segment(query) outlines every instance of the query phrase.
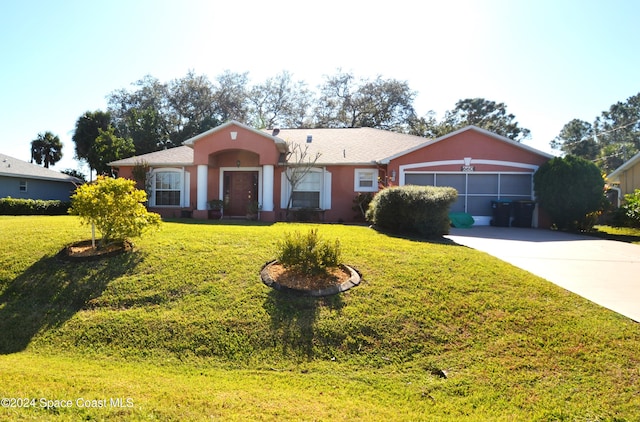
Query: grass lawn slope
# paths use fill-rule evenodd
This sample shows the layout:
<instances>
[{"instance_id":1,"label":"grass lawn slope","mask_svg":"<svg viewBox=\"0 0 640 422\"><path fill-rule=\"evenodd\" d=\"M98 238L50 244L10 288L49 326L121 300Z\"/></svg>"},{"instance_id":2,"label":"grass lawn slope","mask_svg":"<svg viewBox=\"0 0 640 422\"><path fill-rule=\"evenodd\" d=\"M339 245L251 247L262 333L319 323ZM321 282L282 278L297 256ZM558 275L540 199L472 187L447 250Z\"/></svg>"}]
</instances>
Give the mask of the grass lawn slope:
<instances>
[{"instance_id":1,"label":"grass lawn slope","mask_svg":"<svg viewBox=\"0 0 640 422\"><path fill-rule=\"evenodd\" d=\"M55 255L67 244L90 237L87 229L73 216L52 217L0 217L0 420L404 420L544 420L640 420L640 327L636 323L488 255L447 242L429 242L385 235L361 226L176 221L165 223L161 231L137 240L134 252L94 262L74 263L59 260ZM324 298L292 297L267 288L258 277L261 266L275 257L275 245L285 232L304 231L316 227L321 236L341 241L344 262L361 271L364 282L341 295Z\"/></svg>"}]
</instances>

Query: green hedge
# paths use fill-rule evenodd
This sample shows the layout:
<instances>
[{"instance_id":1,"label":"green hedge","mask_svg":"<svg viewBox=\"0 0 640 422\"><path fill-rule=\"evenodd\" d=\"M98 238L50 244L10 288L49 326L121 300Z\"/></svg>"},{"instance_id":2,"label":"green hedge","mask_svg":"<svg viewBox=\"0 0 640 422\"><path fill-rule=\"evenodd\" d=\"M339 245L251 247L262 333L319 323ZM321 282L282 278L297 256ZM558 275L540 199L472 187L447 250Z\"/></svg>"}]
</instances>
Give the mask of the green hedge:
<instances>
[{"instance_id":1,"label":"green hedge","mask_svg":"<svg viewBox=\"0 0 640 422\"><path fill-rule=\"evenodd\" d=\"M448 187L416 186L403 186L384 189L373 198L366 213L367 220L374 224L377 228L399 233L417 234L426 237L434 237L449 233L450 222L448 214L451 204L457 200L457 192L454 188Z\"/></svg>"},{"instance_id":2,"label":"green hedge","mask_svg":"<svg viewBox=\"0 0 640 422\"><path fill-rule=\"evenodd\" d=\"M55 200L45 200L19 199L9 197L0 199L0 215L66 215L70 206L70 202Z\"/></svg>"}]
</instances>

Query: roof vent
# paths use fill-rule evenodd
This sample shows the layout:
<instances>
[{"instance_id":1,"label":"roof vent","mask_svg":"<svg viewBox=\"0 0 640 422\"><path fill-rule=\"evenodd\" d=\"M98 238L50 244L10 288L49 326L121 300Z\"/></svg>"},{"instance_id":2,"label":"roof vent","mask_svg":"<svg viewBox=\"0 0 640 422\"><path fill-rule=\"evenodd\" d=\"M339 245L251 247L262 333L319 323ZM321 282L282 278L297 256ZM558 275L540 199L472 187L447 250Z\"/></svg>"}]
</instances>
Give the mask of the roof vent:
<instances>
[{"instance_id":1,"label":"roof vent","mask_svg":"<svg viewBox=\"0 0 640 422\"><path fill-rule=\"evenodd\" d=\"M310 134L308 134L306 140L307 143L311 143L312 141L312 135Z\"/></svg>"},{"instance_id":2,"label":"roof vent","mask_svg":"<svg viewBox=\"0 0 640 422\"><path fill-rule=\"evenodd\" d=\"M277 136L279 134L280 130L279 128L274 128L272 132L272 136Z\"/></svg>"}]
</instances>

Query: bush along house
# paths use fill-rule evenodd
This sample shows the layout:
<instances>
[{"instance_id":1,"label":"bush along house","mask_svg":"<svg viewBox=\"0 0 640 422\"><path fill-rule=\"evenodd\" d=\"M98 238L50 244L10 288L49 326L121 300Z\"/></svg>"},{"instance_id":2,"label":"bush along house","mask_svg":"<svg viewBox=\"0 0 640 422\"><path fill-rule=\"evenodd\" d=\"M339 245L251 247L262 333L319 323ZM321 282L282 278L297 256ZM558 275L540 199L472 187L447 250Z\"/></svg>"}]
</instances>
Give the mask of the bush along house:
<instances>
[{"instance_id":1,"label":"bush along house","mask_svg":"<svg viewBox=\"0 0 640 422\"><path fill-rule=\"evenodd\" d=\"M179 217L208 218L210 203L224 203L224 218L248 217L270 222L300 217L327 222L350 222L362 217L353 201L359 196L374 194L384 186L415 184L419 185L452 186L458 190L458 199L450 211L471 214L478 225L488 225L492 218L492 203L501 200L534 200L533 175L538 167L553 156L480 128L470 126L433 140L379 129L363 128L258 130L235 121L230 121L185 141L182 146L116 161L109 163L119 176L138 180L149 192L149 208L165 217ZM145 181L140 180L140 167L146 174ZM533 225L538 224L537 208L533 217Z\"/></svg>"}]
</instances>

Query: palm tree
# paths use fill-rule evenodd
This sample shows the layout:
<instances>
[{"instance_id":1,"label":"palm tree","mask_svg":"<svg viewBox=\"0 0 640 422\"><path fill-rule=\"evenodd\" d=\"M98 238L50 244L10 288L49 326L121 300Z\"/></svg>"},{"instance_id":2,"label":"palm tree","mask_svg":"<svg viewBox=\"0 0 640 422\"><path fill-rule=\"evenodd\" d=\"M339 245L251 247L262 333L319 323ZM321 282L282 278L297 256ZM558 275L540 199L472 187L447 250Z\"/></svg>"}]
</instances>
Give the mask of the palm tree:
<instances>
[{"instance_id":1,"label":"palm tree","mask_svg":"<svg viewBox=\"0 0 640 422\"><path fill-rule=\"evenodd\" d=\"M49 168L49 165L55 165L62 157L62 148L63 146L58 136L48 131L43 134L41 132L36 139L31 142L31 162L35 161L39 165L44 163L44 168Z\"/></svg>"}]
</instances>

